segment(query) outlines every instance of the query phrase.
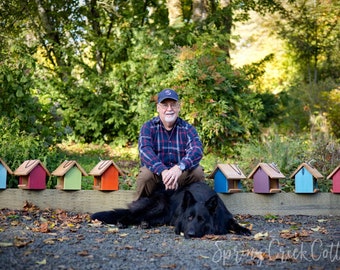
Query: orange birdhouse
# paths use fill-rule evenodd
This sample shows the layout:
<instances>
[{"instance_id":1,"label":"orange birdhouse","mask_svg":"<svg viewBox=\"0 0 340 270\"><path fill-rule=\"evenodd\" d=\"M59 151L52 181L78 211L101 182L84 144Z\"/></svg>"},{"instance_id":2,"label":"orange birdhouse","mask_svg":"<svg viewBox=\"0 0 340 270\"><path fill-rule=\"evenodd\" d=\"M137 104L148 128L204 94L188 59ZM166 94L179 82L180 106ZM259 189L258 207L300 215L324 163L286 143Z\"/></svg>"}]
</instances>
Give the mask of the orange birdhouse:
<instances>
[{"instance_id":1,"label":"orange birdhouse","mask_svg":"<svg viewBox=\"0 0 340 270\"><path fill-rule=\"evenodd\" d=\"M94 182L93 189L97 190L108 191L118 190L119 188L119 176L124 176L123 172L122 172L116 164L111 160L101 160L88 174L94 176Z\"/></svg>"}]
</instances>

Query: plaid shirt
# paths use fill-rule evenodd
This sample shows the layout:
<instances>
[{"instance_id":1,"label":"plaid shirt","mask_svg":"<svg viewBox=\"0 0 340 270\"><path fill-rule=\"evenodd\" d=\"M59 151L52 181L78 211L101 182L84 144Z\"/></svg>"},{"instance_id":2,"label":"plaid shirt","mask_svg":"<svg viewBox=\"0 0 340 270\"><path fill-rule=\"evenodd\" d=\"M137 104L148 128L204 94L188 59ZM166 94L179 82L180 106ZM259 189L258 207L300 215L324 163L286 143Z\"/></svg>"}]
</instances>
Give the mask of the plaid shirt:
<instances>
[{"instance_id":1,"label":"plaid shirt","mask_svg":"<svg viewBox=\"0 0 340 270\"><path fill-rule=\"evenodd\" d=\"M177 118L175 125L171 131L167 131L163 125L159 117L157 116L147 122L142 126L139 137L138 147L142 166L145 166L154 173L160 175L162 171L170 168L177 164L181 163L185 165L185 170L190 170L197 167L203 155L203 147L195 128L183 119Z\"/></svg>"}]
</instances>

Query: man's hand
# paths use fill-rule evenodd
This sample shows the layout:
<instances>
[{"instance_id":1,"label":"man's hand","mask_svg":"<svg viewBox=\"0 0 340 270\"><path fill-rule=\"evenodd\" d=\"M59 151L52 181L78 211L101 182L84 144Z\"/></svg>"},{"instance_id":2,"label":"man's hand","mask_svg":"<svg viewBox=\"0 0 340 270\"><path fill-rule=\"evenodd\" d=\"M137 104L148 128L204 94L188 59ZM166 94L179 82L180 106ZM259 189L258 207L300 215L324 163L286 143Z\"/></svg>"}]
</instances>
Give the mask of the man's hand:
<instances>
[{"instance_id":1,"label":"man's hand","mask_svg":"<svg viewBox=\"0 0 340 270\"><path fill-rule=\"evenodd\" d=\"M178 187L178 180L182 173L182 172L178 165L176 165L174 166L168 170L164 170L162 173L162 177L164 185L165 183L165 188L168 189L177 189Z\"/></svg>"}]
</instances>

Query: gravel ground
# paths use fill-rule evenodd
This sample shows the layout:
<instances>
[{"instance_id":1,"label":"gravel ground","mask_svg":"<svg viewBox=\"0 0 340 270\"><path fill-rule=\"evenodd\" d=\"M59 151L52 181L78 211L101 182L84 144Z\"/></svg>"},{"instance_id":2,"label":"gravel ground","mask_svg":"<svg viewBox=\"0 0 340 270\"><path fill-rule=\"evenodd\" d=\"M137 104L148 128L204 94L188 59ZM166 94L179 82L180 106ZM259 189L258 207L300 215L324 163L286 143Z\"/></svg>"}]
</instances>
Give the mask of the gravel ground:
<instances>
[{"instance_id":1,"label":"gravel ground","mask_svg":"<svg viewBox=\"0 0 340 270\"><path fill-rule=\"evenodd\" d=\"M209 235L199 239L186 239L182 236L176 235L172 227L165 226L146 230L136 227L123 229L90 221L88 214L66 212L61 210L41 210L31 205L26 205L23 210L15 210L1 209L0 214L0 269L133 269L224 269L230 267L234 269L251 269L255 268L274 269L340 269L340 217L328 216L236 216L237 220L252 230L252 236L247 237L230 234L221 236Z\"/></svg>"}]
</instances>

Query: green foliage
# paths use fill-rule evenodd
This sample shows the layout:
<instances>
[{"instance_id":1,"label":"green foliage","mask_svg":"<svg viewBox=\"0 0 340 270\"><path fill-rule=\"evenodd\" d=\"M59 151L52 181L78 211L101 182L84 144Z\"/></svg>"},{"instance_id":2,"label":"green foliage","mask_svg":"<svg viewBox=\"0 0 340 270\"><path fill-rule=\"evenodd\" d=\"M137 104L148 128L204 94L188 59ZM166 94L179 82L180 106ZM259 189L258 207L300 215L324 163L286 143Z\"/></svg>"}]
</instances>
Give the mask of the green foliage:
<instances>
[{"instance_id":1,"label":"green foliage","mask_svg":"<svg viewBox=\"0 0 340 270\"><path fill-rule=\"evenodd\" d=\"M338 78L340 73L339 56L339 50L338 42L339 36L339 25L338 20L340 7L338 1L311 1L300 0L294 1L280 10L281 20L277 22L278 32L281 37L287 41L287 45L297 65L299 66L305 82L312 83L316 83L321 79L323 80L330 76L333 78ZM329 73L329 68L331 65L334 72Z\"/></svg>"},{"instance_id":2,"label":"green foliage","mask_svg":"<svg viewBox=\"0 0 340 270\"><path fill-rule=\"evenodd\" d=\"M47 147L45 143L36 136L33 136L25 132L21 131L18 121L8 122L8 118L0 118L0 124L2 128L0 135L0 141L1 157L13 171L21 165L25 160L34 159L38 159L46 166L49 171L53 170L59 166L66 156L57 150L57 148L51 146ZM8 180L8 187L10 188L17 187L18 181L17 177L11 175ZM53 188L56 182L49 178L47 186L49 188Z\"/></svg>"},{"instance_id":3,"label":"green foliage","mask_svg":"<svg viewBox=\"0 0 340 270\"><path fill-rule=\"evenodd\" d=\"M326 104L330 104L327 107L327 114L328 112L327 118L329 122L329 125L330 129L336 138L340 138L340 120L339 122L340 116L340 87L336 88L338 89L334 89L329 92L324 93L326 100Z\"/></svg>"},{"instance_id":4,"label":"green foliage","mask_svg":"<svg viewBox=\"0 0 340 270\"><path fill-rule=\"evenodd\" d=\"M180 49L177 57L177 61L172 72L168 74L166 84L171 85L178 91L181 97L182 105L181 115L191 123L196 126L204 144L208 149L213 147L217 150L229 153L233 152L231 146L237 141L245 141L259 132L259 121L262 116L263 108L261 101L248 87L249 83L241 71L232 68L228 62L228 56L226 51L216 45L216 40L219 43L226 39L225 35L219 33L219 30L213 33L207 34L202 34L196 37L196 44L193 46L185 46Z\"/></svg>"}]
</instances>

